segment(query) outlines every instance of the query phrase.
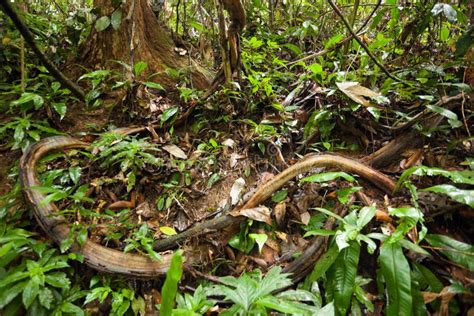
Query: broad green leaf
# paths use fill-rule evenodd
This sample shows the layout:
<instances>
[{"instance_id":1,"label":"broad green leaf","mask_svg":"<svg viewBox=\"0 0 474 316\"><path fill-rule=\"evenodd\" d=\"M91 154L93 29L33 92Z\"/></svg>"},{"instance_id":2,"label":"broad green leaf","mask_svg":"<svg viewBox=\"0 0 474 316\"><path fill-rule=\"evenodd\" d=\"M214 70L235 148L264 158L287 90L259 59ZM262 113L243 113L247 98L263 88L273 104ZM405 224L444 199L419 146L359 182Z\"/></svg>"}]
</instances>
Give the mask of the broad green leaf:
<instances>
[{"instance_id":1,"label":"broad green leaf","mask_svg":"<svg viewBox=\"0 0 474 316\"><path fill-rule=\"evenodd\" d=\"M109 27L110 23L110 18L107 16L102 16L97 20L95 24L95 29L96 27L97 32L99 32L103 31Z\"/></svg>"},{"instance_id":2,"label":"broad green leaf","mask_svg":"<svg viewBox=\"0 0 474 316\"><path fill-rule=\"evenodd\" d=\"M65 103L63 102L59 102L61 103L52 103L52 106L55 111L60 115L60 119L62 120L66 114L67 110L67 107Z\"/></svg>"},{"instance_id":3,"label":"broad green leaf","mask_svg":"<svg viewBox=\"0 0 474 316\"><path fill-rule=\"evenodd\" d=\"M315 208L314 209L320 212L333 217L343 222L345 222L345 220L340 216L326 209L317 207Z\"/></svg>"},{"instance_id":4,"label":"broad green leaf","mask_svg":"<svg viewBox=\"0 0 474 316\"><path fill-rule=\"evenodd\" d=\"M43 97L37 94L29 92L24 92L19 99L16 100L12 102L11 103L12 106L16 106L25 104L31 102L29 101L33 101L34 106L35 104L35 109L38 109L43 105L44 101Z\"/></svg>"},{"instance_id":5,"label":"broad green leaf","mask_svg":"<svg viewBox=\"0 0 474 316\"><path fill-rule=\"evenodd\" d=\"M272 201L276 203L283 201L287 196L288 192L288 190L284 189L275 193L272 197Z\"/></svg>"},{"instance_id":6,"label":"broad green leaf","mask_svg":"<svg viewBox=\"0 0 474 316\"><path fill-rule=\"evenodd\" d=\"M45 287L46 288L42 288L38 296L40 304L46 308L46 309L50 309L52 303L54 299L52 291L49 288Z\"/></svg>"},{"instance_id":7,"label":"broad green leaf","mask_svg":"<svg viewBox=\"0 0 474 316\"><path fill-rule=\"evenodd\" d=\"M400 186L409 176L413 175L424 176L424 175L429 176L441 176L445 177L449 179L455 183L461 183L474 185L474 171L470 170L460 171L452 171L446 170L439 168L435 168L424 166L416 166L411 168L410 168L403 172L398 181L396 186Z\"/></svg>"},{"instance_id":8,"label":"broad green leaf","mask_svg":"<svg viewBox=\"0 0 474 316\"><path fill-rule=\"evenodd\" d=\"M299 181L302 182L316 182L318 183L332 181L336 179L341 178L345 179L346 181L353 182L355 181L354 177L344 172L327 172L323 173L318 173L304 178Z\"/></svg>"},{"instance_id":9,"label":"broad green leaf","mask_svg":"<svg viewBox=\"0 0 474 316\"><path fill-rule=\"evenodd\" d=\"M325 44L325 49L329 49L331 48L339 42L344 38L344 35L342 34L336 34L328 40Z\"/></svg>"},{"instance_id":10,"label":"broad green leaf","mask_svg":"<svg viewBox=\"0 0 474 316\"><path fill-rule=\"evenodd\" d=\"M147 68L148 64L147 63L143 61L138 61L134 66L134 73L137 77L141 75L143 71Z\"/></svg>"},{"instance_id":11,"label":"broad green leaf","mask_svg":"<svg viewBox=\"0 0 474 316\"><path fill-rule=\"evenodd\" d=\"M310 284L320 279L332 265L337 258L339 254L339 250L336 244L332 243L330 247L326 252L316 263L313 270L308 278L308 281Z\"/></svg>"},{"instance_id":12,"label":"broad green leaf","mask_svg":"<svg viewBox=\"0 0 474 316\"><path fill-rule=\"evenodd\" d=\"M160 119L162 123L164 123L166 122L171 118L178 112L178 108L177 107L173 107L164 111Z\"/></svg>"},{"instance_id":13,"label":"broad green leaf","mask_svg":"<svg viewBox=\"0 0 474 316\"><path fill-rule=\"evenodd\" d=\"M328 272L327 278L333 286L334 300L337 314L342 315L346 315L347 311L349 308L353 293L359 261L360 247L359 243L352 241L349 247L343 249L339 254L336 260L331 268Z\"/></svg>"},{"instance_id":14,"label":"broad green leaf","mask_svg":"<svg viewBox=\"0 0 474 316\"><path fill-rule=\"evenodd\" d=\"M470 29L466 31L463 35L460 36L456 43L456 51L455 53L457 57L463 57L467 52L471 46L474 42L474 29L472 26Z\"/></svg>"},{"instance_id":15,"label":"broad green leaf","mask_svg":"<svg viewBox=\"0 0 474 316\"><path fill-rule=\"evenodd\" d=\"M79 245L82 246L86 243L88 235L88 232L86 228L83 228L78 231L76 239Z\"/></svg>"},{"instance_id":16,"label":"broad green leaf","mask_svg":"<svg viewBox=\"0 0 474 316\"><path fill-rule=\"evenodd\" d=\"M445 42L446 41L449 39L450 31L448 27L445 26L441 28L440 33L440 40Z\"/></svg>"},{"instance_id":17,"label":"broad green leaf","mask_svg":"<svg viewBox=\"0 0 474 316\"><path fill-rule=\"evenodd\" d=\"M35 300L39 293L39 283L37 279L38 278L33 278L28 281L28 282L23 291L22 300L24 305L28 310L28 308L33 302Z\"/></svg>"},{"instance_id":18,"label":"broad green leaf","mask_svg":"<svg viewBox=\"0 0 474 316\"><path fill-rule=\"evenodd\" d=\"M338 200L342 203L345 204L349 201L349 197L354 193L362 189L362 187L356 186L354 187L350 187L339 189L336 192Z\"/></svg>"},{"instance_id":19,"label":"broad green leaf","mask_svg":"<svg viewBox=\"0 0 474 316\"><path fill-rule=\"evenodd\" d=\"M317 308L313 306L300 303L295 301L285 300L272 296L267 296L255 302L258 305L260 305L282 313L289 314L298 314L315 313L317 310ZM258 315L261 313L255 313Z\"/></svg>"},{"instance_id":20,"label":"broad green leaf","mask_svg":"<svg viewBox=\"0 0 474 316\"><path fill-rule=\"evenodd\" d=\"M336 231L332 230L318 229L314 229L316 230L311 230L305 233L304 236L304 237L315 236L315 235L322 236L331 236L336 234Z\"/></svg>"},{"instance_id":21,"label":"broad green leaf","mask_svg":"<svg viewBox=\"0 0 474 316\"><path fill-rule=\"evenodd\" d=\"M282 46L287 48L294 53L294 54L299 55L302 53L301 49L297 46L291 43L287 43Z\"/></svg>"},{"instance_id":22,"label":"broad green leaf","mask_svg":"<svg viewBox=\"0 0 474 316\"><path fill-rule=\"evenodd\" d=\"M428 234L424 239L432 246L441 248L439 251L448 258L456 263L465 267L471 271L474 271L474 246L469 244L458 241L447 236L436 234Z\"/></svg>"},{"instance_id":23,"label":"broad green leaf","mask_svg":"<svg viewBox=\"0 0 474 316\"><path fill-rule=\"evenodd\" d=\"M135 315L145 315L146 308L146 304L144 299L140 296L137 296L139 297L133 299L131 305L133 311Z\"/></svg>"},{"instance_id":24,"label":"broad green leaf","mask_svg":"<svg viewBox=\"0 0 474 316\"><path fill-rule=\"evenodd\" d=\"M360 230L368 224L372 219L375 215L376 211L376 207L374 206L367 206L362 208L359 212L359 214L357 220L357 226L359 230Z\"/></svg>"},{"instance_id":25,"label":"broad green leaf","mask_svg":"<svg viewBox=\"0 0 474 316\"><path fill-rule=\"evenodd\" d=\"M84 310L70 302L66 302L62 304L61 309L62 312L70 314L75 314L73 315L80 316L85 315L84 312Z\"/></svg>"},{"instance_id":26,"label":"broad green leaf","mask_svg":"<svg viewBox=\"0 0 474 316\"><path fill-rule=\"evenodd\" d=\"M165 316L171 316L178 287L178 283L182 276L183 270L182 266L184 259L182 250L176 251L171 260L170 268L167 272L165 281L162 288L161 293L162 297L160 309L160 315Z\"/></svg>"},{"instance_id":27,"label":"broad green leaf","mask_svg":"<svg viewBox=\"0 0 474 316\"><path fill-rule=\"evenodd\" d=\"M69 279L64 272L54 272L52 273L48 273L45 277L45 282L55 287L64 289L68 289L70 285L70 281Z\"/></svg>"},{"instance_id":28,"label":"broad green leaf","mask_svg":"<svg viewBox=\"0 0 474 316\"><path fill-rule=\"evenodd\" d=\"M281 298L294 301L306 302L310 302L313 303L316 308L321 308L322 302L321 295L320 297L319 293L316 294L306 290L298 289L296 290L287 290L277 295L278 298Z\"/></svg>"},{"instance_id":29,"label":"broad green leaf","mask_svg":"<svg viewBox=\"0 0 474 316\"><path fill-rule=\"evenodd\" d=\"M13 248L14 244L13 242L10 242L6 244L1 246L0 249L0 258L4 256Z\"/></svg>"},{"instance_id":30,"label":"broad green leaf","mask_svg":"<svg viewBox=\"0 0 474 316\"><path fill-rule=\"evenodd\" d=\"M388 211L391 216L395 216L401 218L407 219L411 219L412 221L417 222L423 218L423 213L422 215L421 211L414 207L402 207L394 208L390 207L389 206Z\"/></svg>"},{"instance_id":31,"label":"broad green leaf","mask_svg":"<svg viewBox=\"0 0 474 316\"><path fill-rule=\"evenodd\" d=\"M268 238L269 237L265 234L261 234L251 233L250 235L249 233L249 238L253 239L257 244L259 249L259 252L261 252L264 245Z\"/></svg>"},{"instance_id":32,"label":"broad green leaf","mask_svg":"<svg viewBox=\"0 0 474 316\"><path fill-rule=\"evenodd\" d=\"M119 8L114 11L111 16L111 24L114 30L118 30L120 28L122 16L122 10Z\"/></svg>"},{"instance_id":33,"label":"broad green leaf","mask_svg":"<svg viewBox=\"0 0 474 316\"><path fill-rule=\"evenodd\" d=\"M323 72L323 69L321 65L317 63L314 63L310 65L309 64L308 69L315 74L319 74Z\"/></svg>"},{"instance_id":34,"label":"broad green leaf","mask_svg":"<svg viewBox=\"0 0 474 316\"><path fill-rule=\"evenodd\" d=\"M440 293L444 286L443 284L436 276L431 270L420 264L415 261L412 262L413 271L414 275L419 275L418 282L420 283L421 289L430 292Z\"/></svg>"},{"instance_id":35,"label":"broad green leaf","mask_svg":"<svg viewBox=\"0 0 474 316\"><path fill-rule=\"evenodd\" d=\"M474 190L467 190L459 189L452 185L444 184L442 185L438 185L423 189L422 191L426 191L445 194L457 202L462 203L468 205L472 208L474 208Z\"/></svg>"},{"instance_id":36,"label":"broad green leaf","mask_svg":"<svg viewBox=\"0 0 474 316\"><path fill-rule=\"evenodd\" d=\"M424 316L428 315L428 314L422 293L421 293L418 285L417 282L416 282L412 280L411 287L413 304L411 305L413 306L412 313L413 316Z\"/></svg>"},{"instance_id":37,"label":"broad green leaf","mask_svg":"<svg viewBox=\"0 0 474 316\"><path fill-rule=\"evenodd\" d=\"M162 226L159 228L162 233L168 236L174 235L178 234L177 233L172 227Z\"/></svg>"},{"instance_id":38,"label":"broad green leaf","mask_svg":"<svg viewBox=\"0 0 474 316\"><path fill-rule=\"evenodd\" d=\"M409 265L404 255L400 244L396 243L384 243L380 249L379 261L381 267L381 271L385 280L387 293L387 305L386 314L389 316L410 315L412 310L411 278Z\"/></svg>"},{"instance_id":39,"label":"broad green leaf","mask_svg":"<svg viewBox=\"0 0 474 316\"><path fill-rule=\"evenodd\" d=\"M145 82L144 85L149 88L160 90L165 90L163 86L161 84L153 82Z\"/></svg>"},{"instance_id":40,"label":"broad green leaf","mask_svg":"<svg viewBox=\"0 0 474 316\"><path fill-rule=\"evenodd\" d=\"M127 174L128 183L127 188L127 192L130 192L133 188L135 186L136 180L136 176L135 172L131 171Z\"/></svg>"},{"instance_id":41,"label":"broad green leaf","mask_svg":"<svg viewBox=\"0 0 474 316\"><path fill-rule=\"evenodd\" d=\"M80 178L82 170L82 168L78 166L73 166L68 169L68 173L70 178L73 182L75 184L77 184Z\"/></svg>"},{"instance_id":42,"label":"broad green leaf","mask_svg":"<svg viewBox=\"0 0 474 316\"><path fill-rule=\"evenodd\" d=\"M4 308L7 305L21 293L27 285L28 281L24 281L16 284L7 288L9 289L7 290L4 288L0 288L0 310Z\"/></svg>"},{"instance_id":43,"label":"broad green leaf","mask_svg":"<svg viewBox=\"0 0 474 316\"><path fill-rule=\"evenodd\" d=\"M463 125L458 119L457 115L453 112L447 109L438 106L432 105L427 105L427 108L434 112L439 114L447 118L452 128L457 128Z\"/></svg>"}]
</instances>

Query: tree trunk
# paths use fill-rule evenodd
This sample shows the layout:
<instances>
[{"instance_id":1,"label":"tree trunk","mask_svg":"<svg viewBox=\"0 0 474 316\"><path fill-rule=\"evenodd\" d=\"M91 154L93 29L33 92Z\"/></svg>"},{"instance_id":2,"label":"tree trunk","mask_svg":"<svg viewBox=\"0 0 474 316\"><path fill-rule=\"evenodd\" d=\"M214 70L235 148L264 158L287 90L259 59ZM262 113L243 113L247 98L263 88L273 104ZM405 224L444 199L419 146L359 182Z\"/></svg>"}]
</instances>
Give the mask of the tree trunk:
<instances>
[{"instance_id":1,"label":"tree trunk","mask_svg":"<svg viewBox=\"0 0 474 316\"><path fill-rule=\"evenodd\" d=\"M94 0L94 6L100 10L99 17L106 16L110 18L114 10L122 10L122 16L120 25L116 31L111 25L99 33L93 25L91 33L81 53L81 64L94 68L116 68L121 67L115 61L121 61L130 65L142 61L146 62L148 66L146 70L147 74L161 72L169 68L185 70L186 76L194 88L206 89L209 85L208 76L204 75L205 71L194 62L186 56L181 56L174 51L174 44L170 36L162 25L160 25L147 0L127 0L119 8L114 8L111 0ZM177 79L164 74L157 76L153 79L170 88L176 83Z\"/></svg>"}]
</instances>

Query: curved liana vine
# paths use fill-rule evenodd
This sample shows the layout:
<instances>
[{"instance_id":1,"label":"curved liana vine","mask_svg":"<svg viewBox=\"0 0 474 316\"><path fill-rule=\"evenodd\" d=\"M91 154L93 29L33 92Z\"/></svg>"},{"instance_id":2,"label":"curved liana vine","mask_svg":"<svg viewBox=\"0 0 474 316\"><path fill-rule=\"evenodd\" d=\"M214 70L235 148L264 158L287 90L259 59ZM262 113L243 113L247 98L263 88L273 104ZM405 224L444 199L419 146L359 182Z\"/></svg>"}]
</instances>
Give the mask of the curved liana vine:
<instances>
[{"instance_id":1,"label":"curved liana vine","mask_svg":"<svg viewBox=\"0 0 474 316\"><path fill-rule=\"evenodd\" d=\"M242 206L234 210L229 214L197 224L180 234L158 241L155 245L155 250L171 249L178 246L180 242L187 238L196 236L206 233L212 226L213 230L236 225L247 218L240 215L238 211L258 206L263 203L275 192L296 176L316 168L327 167L338 169L356 174L367 180L388 194L394 191L395 184L389 177L361 163L351 159L335 155L324 154L308 156L282 172L266 183L259 187L255 194ZM36 173L38 162L47 154L54 151L64 151L70 149L83 149L88 148L90 144L69 136L56 136L43 139L29 147L20 160L20 177L24 195L27 202L31 207L37 220L49 237L59 244L68 237L70 230L69 225L64 217L58 214L59 208L53 203L44 203L45 195L37 189L41 184ZM102 272L119 274L130 277L139 278L151 278L164 275L170 266L171 254L162 254L162 261L154 261L143 255L125 253L97 244L89 239L81 246L76 244L71 249L82 254L85 262L89 267ZM323 240L319 239L310 246L305 251L301 256L286 267L286 271L292 272L300 278L308 272L310 267L319 257L314 255L320 252ZM129 130L119 130L123 134L128 134Z\"/></svg>"}]
</instances>

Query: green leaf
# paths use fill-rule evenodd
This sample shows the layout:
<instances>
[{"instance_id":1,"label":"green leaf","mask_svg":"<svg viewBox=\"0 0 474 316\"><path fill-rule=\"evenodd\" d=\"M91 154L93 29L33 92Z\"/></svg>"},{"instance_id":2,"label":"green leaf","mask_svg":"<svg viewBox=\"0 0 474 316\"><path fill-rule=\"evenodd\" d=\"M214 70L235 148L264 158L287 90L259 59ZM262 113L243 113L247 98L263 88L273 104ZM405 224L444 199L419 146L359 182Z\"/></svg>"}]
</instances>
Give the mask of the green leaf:
<instances>
[{"instance_id":1,"label":"green leaf","mask_svg":"<svg viewBox=\"0 0 474 316\"><path fill-rule=\"evenodd\" d=\"M139 77L142 73L147 67L148 66L146 62L142 61L138 61L134 66L134 72L135 76Z\"/></svg>"},{"instance_id":2,"label":"green leaf","mask_svg":"<svg viewBox=\"0 0 474 316\"><path fill-rule=\"evenodd\" d=\"M462 203L468 205L472 208L474 208L474 190L465 190L459 189L452 185L444 184L442 185L438 185L423 189L422 191L426 191L445 194L457 202Z\"/></svg>"},{"instance_id":3,"label":"green leaf","mask_svg":"<svg viewBox=\"0 0 474 316\"><path fill-rule=\"evenodd\" d=\"M60 115L60 119L62 120L66 114L67 110L67 107L65 103L63 102L59 102L61 103L52 103L52 106L55 111Z\"/></svg>"},{"instance_id":4,"label":"green leaf","mask_svg":"<svg viewBox=\"0 0 474 316\"><path fill-rule=\"evenodd\" d=\"M318 183L332 181L336 179L341 178L345 179L346 181L353 182L355 181L354 177L344 172L327 172L323 173L318 173L304 178L299 181L302 182L316 182Z\"/></svg>"},{"instance_id":5,"label":"green leaf","mask_svg":"<svg viewBox=\"0 0 474 316\"><path fill-rule=\"evenodd\" d=\"M26 282L21 282L7 288L9 290L3 289L0 290L0 310L4 308L6 306L22 292L26 286L28 282L29 281L24 281Z\"/></svg>"},{"instance_id":6,"label":"green leaf","mask_svg":"<svg viewBox=\"0 0 474 316\"><path fill-rule=\"evenodd\" d=\"M178 284L181 278L183 271L182 266L184 259L182 253L182 249L175 252L172 258L169 270L167 272L166 278L161 292L162 298L160 309L160 315L165 316L171 316L174 304L175 297L177 292Z\"/></svg>"},{"instance_id":7,"label":"green leaf","mask_svg":"<svg viewBox=\"0 0 474 316\"><path fill-rule=\"evenodd\" d=\"M374 206L367 206L362 208L359 212L359 214L357 220L357 226L359 230L360 230L368 224L372 219L375 215L376 211L376 207Z\"/></svg>"},{"instance_id":8,"label":"green leaf","mask_svg":"<svg viewBox=\"0 0 474 316\"><path fill-rule=\"evenodd\" d=\"M164 111L162 115L161 116L161 123L165 123L166 122L171 118L178 112L178 108L177 107L173 107Z\"/></svg>"},{"instance_id":9,"label":"green leaf","mask_svg":"<svg viewBox=\"0 0 474 316\"><path fill-rule=\"evenodd\" d=\"M88 235L88 232L86 228L81 228L83 229L80 229L77 235L76 239L79 245L82 246L86 243Z\"/></svg>"},{"instance_id":10,"label":"green leaf","mask_svg":"<svg viewBox=\"0 0 474 316\"><path fill-rule=\"evenodd\" d=\"M384 243L380 249L379 261L381 267L381 271L385 280L387 293L388 297L386 314L389 316L410 315L412 310L411 282L410 269L408 262L404 255L400 244L396 243Z\"/></svg>"},{"instance_id":11,"label":"green leaf","mask_svg":"<svg viewBox=\"0 0 474 316\"><path fill-rule=\"evenodd\" d=\"M109 27L110 23L110 18L107 16L102 16L97 20L95 24L95 29L96 27L97 32L99 32L103 31Z\"/></svg>"},{"instance_id":12,"label":"green leaf","mask_svg":"<svg viewBox=\"0 0 474 316\"><path fill-rule=\"evenodd\" d=\"M162 226L159 228L162 233L168 236L176 235L177 233L172 227Z\"/></svg>"},{"instance_id":13,"label":"green leaf","mask_svg":"<svg viewBox=\"0 0 474 316\"><path fill-rule=\"evenodd\" d=\"M160 90L165 90L163 86L161 84L153 82L145 82L144 85L149 88Z\"/></svg>"},{"instance_id":14,"label":"green leaf","mask_svg":"<svg viewBox=\"0 0 474 316\"><path fill-rule=\"evenodd\" d=\"M73 182L75 184L77 184L80 178L82 170L82 168L78 166L73 166L75 167L71 167L68 169L68 173L70 178Z\"/></svg>"},{"instance_id":15,"label":"green leaf","mask_svg":"<svg viewBox=\"0 0 474 316\"><path fill-rule=\"evenodd\" d=\"M339 189L336 192L337 197L340 203L346 204L349 201L349 197L354 193L362 189L362 187L356 186L354 187L350 187Z\"/></svg>"},{"instance_id":16,"label":"green leaf","mask_svg":"<svg viewBox=\"0 0 474 316\"><path fill-rule=\"evenodd\" d=\"M436 276L431 270L420 264L412 260L412 266L414 274L420 276L418 280L420 284L421 289L431 292L440 293L444 286L443 284Z\"/></svg>"},{"instance_id":17,"label":"green leaf","mask_svg":"<svg viewBox=\"0 0 474 316\"><path fill-rule=\"evenodd\" d=\"M135 172L131 171L127 174L128 183L127 188L127 192L130 192L132 190L136 183L136 176Z\"/></svg>"},{"instance_id":18,"label":"green leaf","mask_svg":"<svg viewBox=\"0 0 474 316\"><path fill-rule=\"evenodd\" d=\"M287 43L282 46L287 48L294 53L294 54L299 55L302 53L301 49L297 46L291 43Z\"/></svg>"},{"instance_id":19,"label":"green leaf","mask_svg":"<svg viewBox=\"0 0 474 316\"><path fill-rule=\"evenodd\" d=\"M344 35L342 34L336 34L327 41L324 48L326 49L326 50L331 48L339 42L344 38Z\"/></svg>"},{"instance_id":20,"label":"green leaf","mask_svg":"<svg viewBox=\"0 0 474 316\"><path fill-rule=\"evenodd\" d=\"M122 16L122 10L119 8L112 13L111 18L111 24L114 30L118 30L120 28Z\"/></svg>"},{"instance_id":21,"label":"green leaf","mask_svg":"<svg viewBox=\"0 0 474 316\"><path fill-rule=\"evenodd\" d=\"M416 175L421 176L425 175L430 176L441 176L445 177L449 179L455 183L462 183L467 184L474 185L474 171L470 170L460 171L450 171L439 168L435 168L424 166L417 166L410 168L403 172L398 181L396 186L400 186L406 179L412 175Z\"/></svg>"},{"instance_id":22,"label":"green leaf","mask_svg":"<svg viewBox=\"0 0 474 316\"><path fill-rule=\"evenodd\" d=\"M261 234L251 233L250 235L249 233L249 238L253 239L257 244L259 249L259 251L260 253L264 245L268 238L269 237L265 234Z\"/></svg>"},{"instance_id":23,"label":"green leaf","mask_svg":"<svg viewBox=\"0 0 474 316\"><path fill-rule=\"evenodd\" d=\"M24 306L28 309L30 305L31 305L38 295L39 293L39 287L38 278L33 278L28 281L28 282L23 291L22 299Z\"/></svg>"},{"instance_id":24,"label":"green leaf","mask_svg":"<svg viewBox=\"0 0 474 316\"><path fill-rule=\"evenodd\" d=\"M320 279L332 265L337 258L339 254L339 250L336 244L334 243L333 242L328 250L316 263L313 270L308 278L308 282L312 283Z\"/></svg>"},{"instance_id":25,"label":"green leaf","mask_svg":"<svg viewBox=\"0 0 474 316\"><path fill-rule=\"evenodd\" d=\"M287 189L283 189L274 194L271 199L272 199L273 202L277 203L282 201L286 198L288 194L288 190Z\"/></svg>"},{"instance_id":26,"label":"green leaf","mask_svg":"<svg viewBox=\"0 0 474 316\"><path fill-rule=\"evenodd\" d=\"M70 281L69 279L64 272L54 272L52 273L48 273L45 277L46 284L47 283L57 288L68 289L70 286Z\"/></svg>"},{"instance_id":27,"label":"green leaf","mask_svg":"<svg viewBox=\"0 0 474 316\"><path fill-rule=\"evenodd\" d=\"M44 99L39 95L34 93L28 92L24 92L19 99L16 100L10 103L12 104L10 105L15 106L22 105L28 103L32 101L35 106L35 109L39 109L44 102Z\"/></svg>"},{"instance_id":28,"label":"green leaf","mask_svg":"<svg viewBox=\"0 0 474 316\"><path fill-rule=\"evenodd\" d=\"M62 312L70 314L74 314L77 316L81 316L85 315L84 311L78 306L70 302L66 302L62 304L61 309Z\"/></svg>"},{"instance_id":29,"label":"green leaf","mask_svg":"<svg viewBox=\"0 0 474 316\"><path fill-rule=\"evenodd\" d=\"M305 233L304 235L305 239L306 237L318 235L319 236L331 236L336 234L336 231L332 230L320 229L313 229L315 230L311 230Z\"/></svg>"},{"instance_id":30,"label":"green leaf","mask_svg":"<svg viewBox=\"0 0 474 316\"><path fill-rule=\"evenodd\" d=\"M463 266L471 271L474 271L474 246L459 241L451 238L447 236L436 234L428 234L424 239L432 246L441 248L439 251L448 258L456 263Z\"/></svg>"},{"instance_id":31,"label":"green leaf","mask_svg":"<svg viewBox=\"0 0 474 316\"><path fill-rule=\"evenodd\" d=\"M11 242L7 243L1 247L0 248L0 258L4 256L8 253L9 253L12 248L13 248L14 244L14 242Z\"/></svg>"},{"instance_id":32,"label":"green leaf","mask_svg":"<svg viewBox=\"0 0 474 316\"><path fill-rule=\"evenodd\" d=\"M456 50L455 55L458 57L463 57L468 51L471 46L474 42L474 27L471 27L470 29L466 31L463 35L460 36L456 43Z\"/></svg>"},{"instance_id":33,"label":"green leaf","mask_svg":"<svg viewBox=\"0 0 474 316\"><path fill-rule=\"evenodd\" d=\"M307 68L312 72L315 74L319 74L323 72L323 69L321 65L317 63L312 63L314 64L309 65Z\"/></svg>"},{"instance_id":34,"label":"green leaf","mask_svg":"<svg viewBox=\"0 0 474 316\"><path fill-rule=\"evenodd\" d=\"M46 308L46 309L50 309L52 303L54 299L52 291L49 288L45 287L46 288L42 288L38 296L40 304Z\"/></svg>"},{"instance_id":35,"label":"green leaf","mask_svg":"<svg viewBox=\"0 0 474 316\"><path fill-rule=\"evenodd\" d=\"M334 298L335 307L339 315L346 315L346 313L349 308L353 293L357 273L360 251L360 247L359 243L352 241L349 247L343 249L339 254L336 260L331 268L328 272L328 279L333 286Z\"/></svg>"},{"instance_id":36,"label":"green leaf","mask_svg":"<svg viewBox=\"0 0 474 316\"><path fill-rule=\"evenodd\" d=\"M447 109L445 109L441 107L433 105L427 105L427 108L434 112L439 114L447 118L452 128L457 128L463 125L458 119L457 115L453 112Z\"/></svg>"}]
</instances>

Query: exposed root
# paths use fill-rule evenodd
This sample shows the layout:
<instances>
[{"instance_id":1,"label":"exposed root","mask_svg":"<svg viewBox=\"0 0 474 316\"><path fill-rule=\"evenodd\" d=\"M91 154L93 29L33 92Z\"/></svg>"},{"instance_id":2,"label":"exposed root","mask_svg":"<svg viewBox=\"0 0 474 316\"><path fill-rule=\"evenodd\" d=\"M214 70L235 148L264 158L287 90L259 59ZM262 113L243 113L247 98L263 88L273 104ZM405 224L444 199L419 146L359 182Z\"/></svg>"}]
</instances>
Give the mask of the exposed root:
<instances>
[{"instance_id":1,"label":"exposed root","mask_svg":"<svg viewBox=\"0 0 474 316\"><path fill-rule=\"evenodd\" d=\"M36 174L36 167L41 158L53 151L62 151L74 148L87 148L89 144L68 136L57 136L43 139L29 148L22 157L20 161L20 177L26 201L31 206L38 221L47 234L58 244L63 240L68 237L70 230L65 218L58 214L58 207L53 203L41 203L46 197L36 188L41 185ZM336 155L314 155L308 157L288 168L260 187L252 197L242 206L231 212L233 214L238 214L239 210L255 207L261 204L290 180L301 174L317 168L325 167L334 168L356 174L369 181L388 194L392 193L396 184L388 177L379 172L356 161ZM75 245L71 250L79 252L84 256L84 262L92 268L102 272L121 274L126 276L138 278L151 278L162 275L168 270L171 257L170 253L162 256L163 260L159 262L153 261L146 256L130 254L108 248L88 240L84 246ZM160 251L176 247L187 238L198 236L217 229L232 227L245 220L244 216L224 215L223 216L200 223L182 233L156 242L154 246L155 250ZM294 262L287 267L288 271L298 275L299 280L309 271L325 243L325 239L317 238L313 243L304 253L303 259ZM130 133L130 129L118 131L124 134ZM333 226L329 220L327 224L328 228Z\"/></svg>"}]
</instances>

